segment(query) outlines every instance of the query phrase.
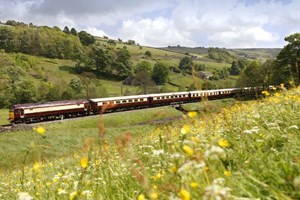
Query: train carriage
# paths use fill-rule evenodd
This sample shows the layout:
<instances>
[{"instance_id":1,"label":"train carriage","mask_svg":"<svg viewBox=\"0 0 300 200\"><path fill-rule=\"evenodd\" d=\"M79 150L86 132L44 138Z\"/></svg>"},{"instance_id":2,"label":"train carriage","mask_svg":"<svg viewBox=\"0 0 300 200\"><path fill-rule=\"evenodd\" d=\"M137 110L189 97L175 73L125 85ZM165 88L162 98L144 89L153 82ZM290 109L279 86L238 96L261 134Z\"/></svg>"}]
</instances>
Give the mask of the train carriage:
<instances>
[{"instance_id":1,"label":"train carriage","mask_svg":"<svg viewBox=\"0 0 300 200\"><path fill-rule=\"evenodd\" d=\"M174 93L169 93L153 94L149 94L150 100L151 105L157 105L157 106L161 105L165 105L176 104L190 102L190 93L188 92L178 92Z\"/></svg>"},{"instance_id":2,"label":"train carriage","mask_svg":"<svg viewBox=\"0 0 300 200\"><path fill-rule=\"evenodd\" d=\"M91 107L94 113L94 114L108 112L113 111L124 110L134 108L141 108L145 107L149 105L149 103L148 99L149 95L134 95L132 96L114 97L104 98L100 98L90 99L90 101Z\"/></svg>"},{"instance_id":3,"label":"train carriage","mask_svg":"<svg viewBox=\"0 0 300 200\"><path fill-rule=\"evenodd\" d=\"M90 105L88 101L84 100L66 100L64 101L57 101L42 103L17 104L11 107L9 117L10 122L13 123L30 122L48 120L53 120L59 118L65 118L86 115L88 115L90 111Z\"/></svg>"}]
</instances>

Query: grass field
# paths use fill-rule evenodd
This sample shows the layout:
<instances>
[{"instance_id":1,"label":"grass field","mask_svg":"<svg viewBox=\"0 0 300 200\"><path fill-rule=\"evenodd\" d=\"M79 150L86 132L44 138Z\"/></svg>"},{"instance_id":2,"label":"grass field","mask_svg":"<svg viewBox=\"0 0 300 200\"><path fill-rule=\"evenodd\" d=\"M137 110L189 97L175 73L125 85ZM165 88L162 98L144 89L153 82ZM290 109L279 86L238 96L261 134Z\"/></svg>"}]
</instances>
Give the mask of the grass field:
<instances>
[{"instance_id":1,"label":"grass field","mask_svg":"<svg viewBox=\"0 0 300 200\"><path fill-rule=\"evenodd\" d=\"M0 125L7 124L9 123L8 118L8 109L0 109Z\"/></svg>"},{"instance_id":2,"label":"grass field","mask_svg":"<svg viewBox=\"0 0 300 200\"><path fill-rule=\"evenodd\" d=\"M26 153L32 142L36 143L41 142L43 143L39 153L43 157L38 159L56 158L72 154L72 152L80 150L84 145L86 139L91 138L97 140L99 132L99 116L93 116L93 117L62 121L43 125L43 126L47 131L47 138L39 138L33 131L21 131L13 133L5 133L0 136L0 144L1 146L0 155L6 155L0 161L0 168L4 169L20 165L23 161L22 159ZM167 107L155 108L103 115L100 125L104 126L106 130L105 139L110 142L114 142L116 138L128 131L135 137L142 137L156 128L160 123L167 124L171 122L183 114L170 106ZM220 111L221 108L234 104L234 99L226 99L224 100L220 100L208 102L185 104L184 107L188 110L199 110L204 114ZM35 150L28 155L26 163L32 163L36 158ZM40 125L32 125L34 129Z\"/></svg>"},{"instance_id":3,"label":"grass field","mask_svg":"<svg viewBox=\"0 0 300 200\"><path fill-rule=\"evenodd\" d=\"M237 103L216 113L209 113L201 117L193 111L179 120L154 127L149 125L149 120L162 117L160 108L152 109L147 115L142 109L139 114L129 113L121 113L116 116L110 115L104 116L104 125L107 130L104 136L101 130L99 138L97 126L102 130L102 124L92 120L73 123L65 121L60 124L53 124L45 125L46 133L40 130L36 132L14 133L0 136L7 139L1 141L1 145L10 142L9 152L13 152L14 148L36 153L43 157L44 153L49 153L52 141L59 153L70 146L64 141L67 134L73 145L77 144L82 151L74 150L72 155L46 161L41 160L13 170L2 170L0 176L1 199L15 199L23 197L38 199L176 199L186 200L195 199L282 199L291 200L300 198L300 164L299 160L300 142L299 122L300 112L300 88L287 92L276 91L271 94L265 92L266 98L262 100L243 103ZM89 139L78 138L78 133L83 131ZM0 153L7 163L16 158L6 159L6 154ZM23 138L24 144L17 143L18 138ZM116 143L111 143L109 137L113 137ZM145 128L136 128L137 123ZM31 143L24 140L31 137ZM140 124L146 120L148 125Z\"/></svg>"}]
</instances>

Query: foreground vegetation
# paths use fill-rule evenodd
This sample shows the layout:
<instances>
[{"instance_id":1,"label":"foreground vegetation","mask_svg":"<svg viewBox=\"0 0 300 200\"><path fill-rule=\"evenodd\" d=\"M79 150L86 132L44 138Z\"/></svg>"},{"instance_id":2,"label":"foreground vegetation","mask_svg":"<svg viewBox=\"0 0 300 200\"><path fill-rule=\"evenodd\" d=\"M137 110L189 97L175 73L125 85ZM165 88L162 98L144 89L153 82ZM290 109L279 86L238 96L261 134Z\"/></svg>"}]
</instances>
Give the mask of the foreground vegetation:
<instances>
[{"instance_id":1,"label":"foreground vegetation","mask_svg":"<svg viewBox=\"0 0 300 200\"><path fill-rule=\"evenodd\" d=\"M234 199L238 198L279 199L300 199L300 163L299 159L300 143L299 121L300 107L300 87L289 92L276 91L272 94L262 92L267 97L260 101L255 101L243 104L239 103L218 113L199 117L196 112L190 112L179 121L158 128L145 134L134 134L134 125L129 127L132 131L127 131L117 137L115 143L110 143L104 128L103 120L99 120L97 138L87 138L81 151L75 151L73 155L52 161L37 160L34 164L28 165L1 175L1 181L0 186L2 199L138 199L181 199L185 200L194 199ZM34 144L28 147L39 149L45 148L42 144L50 138L53 134L50 127L45 128L39 127L36 131ZM59 130L62 136L65 130Z\"/></svg>"}]
</instances>

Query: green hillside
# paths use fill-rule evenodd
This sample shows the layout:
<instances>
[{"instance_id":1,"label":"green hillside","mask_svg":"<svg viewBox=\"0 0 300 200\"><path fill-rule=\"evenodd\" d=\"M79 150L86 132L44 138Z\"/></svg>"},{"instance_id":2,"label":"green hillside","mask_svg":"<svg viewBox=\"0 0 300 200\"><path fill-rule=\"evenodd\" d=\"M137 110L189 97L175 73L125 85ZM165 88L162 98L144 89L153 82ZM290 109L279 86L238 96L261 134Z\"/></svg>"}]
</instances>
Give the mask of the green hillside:
<instances>
[{"instance_id":1,"label":"green hillside","mask_svg":"<svg viewBox=\"0 0 300 200\"><path fill-rule=\"evenodd\" d=\"M264 61L268 58L274 58L280 49L237 49L170 47L163 49L141 46L132 40L126 41L107 38L95 37L84 31L77 32L74 28L61 30L57 27L37 26L14 21L10 21L9 26L5 25L0 27L0 108L7 108L13 104L35 102L41 102L68 99L85 99L97 97L117 96L147 93L172 92L200 89L210 89L236 87L237 83L241 86L247 86L266 85L270 84L268 71L272 70L273 64L251 63L260 60ZM243 76L255 79L253 80L239 80L240 75L248 66L255 67L256 74L248 70L249 74ZM266 70L265 66L271 69ZM255 78L261 74L261 77Z\"/></svg>"},{"instance_id":2,"label":"green hillside","mask_svg":"<svg viewBox=\"0 0 300 200\"><path fill-rule=\"evenodd\" d=\"M238 58L257 59L263 60L276 58L279 53L282 49L280 48L258 48L230 49L231 48L225 49L225 48L223 49L231 53ZM199 56L203 59L207 57L209 48L201 47L196 47L192 48L190 47L170 46L171 47L162 48L163 50L185 54L189 54Z\"/></svg>"}]
</instances>

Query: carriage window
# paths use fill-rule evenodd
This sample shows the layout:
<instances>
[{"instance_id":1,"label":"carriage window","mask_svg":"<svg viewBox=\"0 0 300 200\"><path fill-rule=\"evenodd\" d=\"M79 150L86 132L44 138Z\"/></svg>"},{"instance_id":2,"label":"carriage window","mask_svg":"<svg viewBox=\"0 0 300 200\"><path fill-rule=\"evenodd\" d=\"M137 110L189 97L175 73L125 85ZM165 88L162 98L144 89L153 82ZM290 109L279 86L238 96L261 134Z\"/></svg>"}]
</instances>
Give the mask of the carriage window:
<instances>
[{"instance_id":1,"label":"carriage window","mask_svg":"<svg viewBox=\"0 0 300 200\"><path fill-rule=\"evenodd\" d=\"M132 102L134 100L131 99L129 100L128 101L128 102Z\"/></svg>"},{"instance_id":2,"label":"carriage window","mask_svg":"<svg viewBox=\"0 0 300 200\"><path fill-rule=\"evenodd\" d=\"M117 104L120 104L122 102L120 101L116 101Z\"/></svg>"}]
</instances>

